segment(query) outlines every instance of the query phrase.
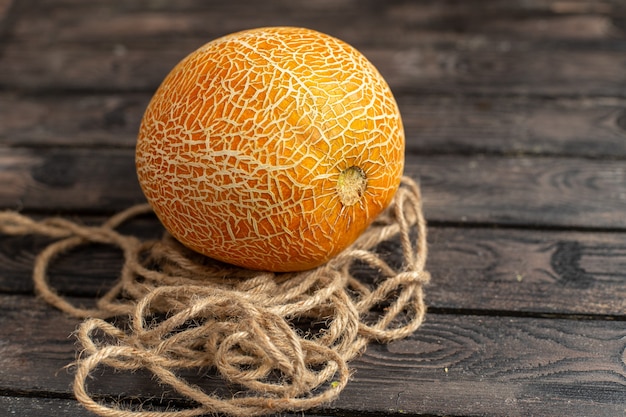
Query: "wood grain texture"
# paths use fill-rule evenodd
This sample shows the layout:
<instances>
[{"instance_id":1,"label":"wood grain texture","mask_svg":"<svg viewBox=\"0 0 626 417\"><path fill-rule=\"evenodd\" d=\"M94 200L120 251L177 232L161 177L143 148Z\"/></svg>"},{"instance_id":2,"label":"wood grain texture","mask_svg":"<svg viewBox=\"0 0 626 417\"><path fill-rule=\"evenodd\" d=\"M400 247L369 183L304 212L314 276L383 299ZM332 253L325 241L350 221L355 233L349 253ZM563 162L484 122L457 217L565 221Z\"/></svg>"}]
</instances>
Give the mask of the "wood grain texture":
<instances>
[{"instance_id":1,"label":"wood grain texture","mask_svg":"<svg viewBox=\"0 0 626 417\"><path fill-rule=\"evenodd\" d=\"M608 95L626 91L626 76L623 69L626 65L626 57L622 51L603 50L585 51L553 50L537 49L529 51L527 45L510 42L504 51L489 41L470 48L454 43L450 46L424 45L407 46L396 50L380 47L357 47L380 71L394 91L410 91L416 93L462 92L468 94L539 94L575 96L590 95ZM55 44L40 49L15 43L8 45L0 62L0 86L43 91L65 90L134 91L138 90L153 91L173 66L188 53L202 45L202 41L180 41L170 47L160 44L147 48L129 47L111 40L111 44L94 46ZM624 99L624 94L617 95Z\"/></svg>"},{"instance_id":2,"label":"wood grain texture","mask_svg":"<svg viewBox=\"0 0 626 417\"><path fill-rule=\"evenodd\" d=\"M625 225L622 214L626 209L626 195L623 191L626 184L626 172L622 161L545 158L533 158L467 157L407 157L406 174L420 180L423 185L426 217L432 221L451 221L514 225L585 227L606 227L620 229Z\"/></svg>"},{"instance_id":3,"label":"wood grain texture","mask_svg":"<svg viewBox=\"0 0 626 417\"><path fill-rule=\"evenodd\" d=\"M81 146L124 147L131 148L135 146L141 118L150 98L150 94L114 94L104 95L92 94L65 96L61 95L28 95L0 92L0 106L3 110L0 114L0 143L4 146Z\"/></svg>"},{"instance_id":4,"label":"wood grain texture","mask_svg":"<svg viewBox=\"0 0 626 417\"><path fill-rule=\"evenodd\" d=\"M0 412L4 416L35 417L94 417L95 415L84 408L74 399L45 398L35 397L13 396L9 395L5 396L0 396ZM279 417L302 417L302 414L281 413ZM307 414L308 417L323 417L323 416L315 414Z\"/></svg>"},{"instance_id":5,"label":"wood grain texture","mask_svg":"<svg viewBox=\"0 0 626 417\"><path fill-rule=\"evenodd\" d=\"M426 292L428 307L438 310L472 311L484 314L490 311L499 311L511 314L545 314L626 317L626 275L622 267L626 262L626 242L622 233L595 233L553 232L507 229L431 227L429 231L429 261L427 267L433 278ZM74 251L57 259L52 265L48 275L52 286L61 293L76 297L94 297L102 293L116 281L121 267L121 253L117 249L101 245L91 245ZM31 275L36 255L51 241L38 237L4 237L0 238L0 292L11 294L32 294L33 288ZM158 238L163 230L154 217L143 217L123 226L121 231L144 239ZM399 241L381 248L382 253L399 253ZM86 224L96 224L105 218L80 217L75 219ZM363 278L371 277L372 271L362 270Z\"/></svg>"},{"instance_id":6,"label":"wood grain texture","mask_svg":"<svg viewBox=\"0 0 626 417\"><path fill-rule=\"evenodd\" d=\"M9 185L3 188L0 206L16 209L29 207L57 211L94 207L103 210L117 210L122 207L145 201L138 185L135 172L133 150L102 149L98 150L78 149L60 149L40 150L23 148L10 150L0 148L0 183Z\"/></svg>"},{"instance_id":7,"label":"wood grain texture","mask_svg":"<svg viewBox=\"0 0 626 417\"><path fill-rule=\"evenodd\" d=\"M8 416L47 417L53 416L58 417L94 417L94 415L83 408L76 400L70 399L43 398L31 397L9 396L0 396L0 414Z\"/></svg>"},{"instance_id":8,"label":"wood grain texture","mask_svg":"<svg viewBox=\"0 0 626 417\"><path fill-rule=\"evenodd\" d=\"M623 53L624 17L623 4L616 2L604 2L601 8L585 2L567 10L568 3L536 2L510 9L500 2L484 2L486 7L451 6L429 2L424 5L400 1L380 3L371 1L358 6L353 2L322 3L312 2L307 8L284 2L269 3L263 8L246 0L222 5L212 2L201 8L187 4L178 7L174 16L171 10L153 5L144 9L100 4L78 7L49 3L44 6L25 3L18 24L13 31L15 41L7 45L0 67L0 85L29 89L154 90L172 66L185 55L210 40L227 33L258 26L287 25L310 27L333 35L353 44L377 65L394 90L494 93L585 95L609 95L626 90L626 77L623 70L626 60ZM527 15L521 25L518 17L521 12Z\"/></svg>"},{"instance_id":9,"label":"wood grain texture","mask_svg":"<svg viewBox=\"0 0 626 417\"><path fill-rule=\"evenodd\" d=\"M467 229L431 227L429 235L430 258L427 266L433 274L433 282L427 289L427 301L431 306L449 309L466 309L485 312L491 310L562 314L616 315L623 318L626 311L626 276L623 267L626 261L626 241L623 234L596 233L554 232L529 230Z\"/></svg>"},{"instance_id":10,"label":"wood grain texture","mask_svg":"<svg viewBox=\"0 0 626 417\"><path fill-rule=\"evenodd\" d=\"M12 7L14 3L14 0L0 0L0 41L5 34L6 26L9 15Z\"/></svg>"},{"instance_id":11,"label":"wood grain texture","mask_svg":"<svg viewBox=\"0 0 626 417\"><path fill-rule=\"evenodd\" d=\"M516 97L473 97L454 95L419 95L401 94L396 96L403 118L408 153L479 153L517 155L563 155L600 158L626 158L626 101L617 98L551 99L524 96ZM58 95L29 95L0 92L0 143L6 146L71 146L134 147L141 118L150 98L150 93L130 93Z\"/></svg>"},{"instance_id":12,"label":"wood grain texture","mask_svg":"<svg viewBox=\"0 0 626 417\"><path fill-rule=\"evenodd\" d=\"M407 150L412 153L440 153L529 155L549 155L602 158L623 158L626 154L626 101L613 97L572 99L564 98L542 98L525 96L511 97L469 96L456 95L446 96L408 95L397 96L405 125L407 140Z\"/></svg>"},{"instance_id":13,"label":"wood grain texture","mask_svg":"<svg viewBox=\"0 0 626 417\"><path fill-rule=\"evenodd\" d=\"M624 229L625 224L622 214L626 209L626 172L623 161L556 158L456 156L440 155L427 156L407 155L405 173L422 183L426 216L429 221L515 225L585 227ZM47 210L54 212L74 210L104 212L122 209L145 200L136 181L133 149L58 149L0 148L0 182L9 185L0 191L0 207L12 209Z\"/></svg>"},{"instance_id":14,"label":"wood grain texture","mask_svg":"<svg viewBox=\"0 0 626 417\"><path fill-rule=\"evenodd\" d=\"M329 409L341 409L347 412L434 414L444 409L447 415L523 416L585 415L604 416L620 415L626 405L623 394L626 388L625 333L622 321L581 321L502 317L452 316L431 314L419 332L404 340L385 345L371 345L362 357L352 363L356 375L339 399ZM30 297L18 296L0 296L0 324L5 331L2 341L2 371L0 375L0 390L41 390L59 395L68 395L72 374L63 367L74 358L74 342L69 336L77 323ZM91 389L115 396L148 398L162 394L149 376L142 373L128 375L101 370L90 382ZM208 389L222 388L220 380L203 373L193 372L185 377Z\"/></svg>"},{"instance_id":15,"label":"wood grain texture","mask_svg":"<svg viewBox=\"0 0 626 417\"><path fill-rule=\"evenodd\" d=\"M372 346L356 364L355 387L376 395L368 397L391 409L416 413L436 413L443 402L448 413L455 415L495 415L499 416L550 415L619 415L624 409L625 376L624 357L624 328L622 323L616 323L612 331L605 332L600 330L607 322L544 321L519 318L460 316L432 316L416 336L387 346ZM366 375L368 370L386 369L383 375L372 378ZM588 345L587 334L594 334L598 339ZM593 377L595 368L603 377Z\"/></svg>"},{"instance_id":16,"label":"wood grain texture","mask_svg":"<svg viewBox=\"0 0 626 417\"><path fill-rule=\"evenodd\" d=\"M338 401L323 409L308 411L307 416L407 415L452 416L623 416L626 412L626 246L624 214L626 210L626 3L622 0L477 0L473 1L407 0L224 1L92 0L0 0L0 209L18 209L39 218L56 214L90 224L143 199L136 181L133 154L140 118L153 91L178 60L209 40L237 30L266 25L295 25L320 30L352 43L372 60L391 84L403 116L407 137L407 173L421 181L429 227L429 270L434 278L425 291L430 311L423 326L413 336L389 345L371 345L353 365L356 373ZM77 357L73 333L79 322L52 309L32 295L31 271L36 253L48 243L44 238L0 236L0 415L86 417L90 415L71 399L72 370L64 367ZM87 304L116 279L121 259L117 249L92 245L61 258L51 268L52 285L77 302ZM162 391L146 373L127 375L101 369L89 383L90 388L108 398L136 398L141 402L174 397ZM162 230L155 219L146 215L123 229L143 238L159 236ZM184 375L208 389L228 393L230 388L208 370ZM383 248L393 255L399 248L392 243Z\"/></svg>"},{"instance_id":17,"label":"wood grain texture","mask_svg":"<svg viewBox=\"0 0 626 417\"><path fill-rule=\"evenodd\" d=\"M200 2L182 1L171 4L146 0L129 3L120 0L106 1L93 1L86 4L76 0L52 1L27 1L22 2L23 17L14 32L19 39L34 39L47 42L39 36L44 32L51 40L68 41L79 39L91 43L110 37L141 41L176 37L193 38L207 34L218 36L238 30L260 26L292 24L330 32L349 42L356 43L388 46L463 38L468 34L493 38L511 38L579 43L584 40L614 40L625 34L622 20L626 14L624 4L618 0L606 0L599 2L592 0L574 1L533 0L522 2L512 2L504 0L480 0L472 3L454 2L390 0L382 3L372 0L313 1L304 3L295 3L285 0L260 3L250 0L237 0L229 2L211 1Z\"/></svg>"}]
</instances>

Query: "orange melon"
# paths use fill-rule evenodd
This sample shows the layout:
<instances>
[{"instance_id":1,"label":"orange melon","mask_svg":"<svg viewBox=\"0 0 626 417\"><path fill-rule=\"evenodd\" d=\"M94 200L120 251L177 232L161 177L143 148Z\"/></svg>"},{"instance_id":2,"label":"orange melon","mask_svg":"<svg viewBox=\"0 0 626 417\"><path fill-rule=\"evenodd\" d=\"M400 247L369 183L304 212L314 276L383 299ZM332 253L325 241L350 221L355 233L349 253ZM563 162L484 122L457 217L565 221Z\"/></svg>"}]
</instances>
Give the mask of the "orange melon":
<instances>
[{"instance_id":1,"label":"orange melon","mask_svg":"<svg viewBox=\"0 0 626 417\"><path fill-rule=\"evenodd\" d=\"M404 134L400 113L389 86L371 63L357 50L336 38L308 29L288 27L271 27L238 32L212 41L193 52L173 68L156 91L142 118L136 150L136 165L139 182L146 197L166 229L184 245L214 259L252 269L274 271L297 271L309 269L324 263L351 244L390 203L399 185L404 166Z\"/></svg>"}]
</instances>

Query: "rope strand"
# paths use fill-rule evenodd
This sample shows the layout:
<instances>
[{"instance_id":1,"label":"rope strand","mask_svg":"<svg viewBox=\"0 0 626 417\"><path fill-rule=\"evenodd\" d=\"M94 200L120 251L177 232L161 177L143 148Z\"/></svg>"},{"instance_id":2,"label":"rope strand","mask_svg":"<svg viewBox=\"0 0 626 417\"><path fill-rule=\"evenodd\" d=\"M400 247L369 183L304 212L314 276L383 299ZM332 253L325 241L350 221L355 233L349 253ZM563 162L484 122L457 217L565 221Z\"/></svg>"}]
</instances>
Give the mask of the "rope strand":
<instances>
[{"instance_id":1,"label":"rope strand","mask_svg":"<svg viewBox=\"0 0 626 417\"><path fill-rule=\"evenodd\" d=\"M426 310L422 288L431 278L424 269L427 255L426 224L422 211L419 186L405 177L392 205L352 246L325 265L309 271L290 274L278 274L245 270L216 262L188 250L166 234L161 240L143 242L134 237L121 234L115 228L136 216L152 212L147 204L134 206L112 217L100 226L85 226L57 218L36 221L13 212L0 212L0 233L15 235L42 235L54 239L36 258L33 274L35 292L49 304L71 315L86 320L78 327L77 336L82 348L75 365L74 394L85 408L103 417L191 417L218 412L237 417L309 409L336 399L351 378L347 363L360 354L371 341L388 342L408 336L422 324ZM48 268L55 259L78 247L90 243L113 245L123 250L124 262L119 280L109 291L97 299L95 309L76 306L55 291L47 279ZM94 398L87 389L86 382L96 369L103 366L122 371L148 370L161 385L169 387L198 406L167 411L146 409L135 410ZM207 393L177 375L177 371L192 368L213 368L230 384L242 388L236 397L229 398ZM398 238L403 261L399 267L375 251L378 244ZM369 284L353 275L357 264L380 273L374 284ZM128 317L130 326L115 325L104 320L113 317ZM312 327L302 330L302 323L311 322Z\"/></svg>"}]
</instances>

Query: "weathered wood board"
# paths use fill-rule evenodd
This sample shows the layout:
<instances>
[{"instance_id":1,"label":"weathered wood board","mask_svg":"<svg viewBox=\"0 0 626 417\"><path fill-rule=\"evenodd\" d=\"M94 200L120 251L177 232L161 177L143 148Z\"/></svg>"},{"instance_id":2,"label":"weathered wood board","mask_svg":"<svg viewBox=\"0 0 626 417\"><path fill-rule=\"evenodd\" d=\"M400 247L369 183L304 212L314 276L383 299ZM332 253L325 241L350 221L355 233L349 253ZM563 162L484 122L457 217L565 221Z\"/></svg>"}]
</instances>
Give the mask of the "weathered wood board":
<instances>
[{"instance_id":1,"label":"weathered wood board","mask_svg":"<svg viewBox=\"0 0 626 417\"><path fill-rule=\"evenodd\" d=\"M352 364L355 374L340 399L322 408L288 416L412 415L417 416L623 416L626 412L626 3L622 0L478 0L473 2L428 0L199 1L117 0L0 0L0 210L13 209L37 218L59 215L81 223L96 224L115 212L144 200L135 177L134 142L143 111L162 78L180 58L213 38L244 28L275 25L305 26L332 34L361 49L388 79L401 109L407 138L406 174L421 182L429 228L429 270L433 277L425 292L429 309L425 324L409 338L386 345L373 344ZM0 415L91 417L72 397L71 385L77 348L72 333L80 321L65 316L34 296L31 274L36 255L51 241L42 237L0 236ZM52 286L78 303L89 303L116 280L122 262L119 250L94 244L56 259L49 272ZM182 399L161 389L145 372L131 375L101 369L88 385L103 398L154 404L162 397L179 407ZM144 239L159 237L163 231L154 216L142 216L121 228ZM227 393L229 388L208 369L185 376L207 389ZM392 257L399 253L393 243L382 248Z\"/></svg>"},{"instance_id":2,"label":"weathered wood board","mask_svg":"<svg viewBox=\"0 0 626 417\"><path fill-rule=\"evenodd\" d=\"M622 160L598 160L577 158L474 156L454 155L427 155L407 154L405 164L405 174L417 180L423 186L425 211L430 222L440 222L587 228L608 228L623 229L626 225L623 214L626 210L626 168ZM120 210L144 200L136 179L133 149L95 148L0 148L0 181L8 185L0 197L0 207L13 209L48 210L53 212L74 210L92 212Z\"/></svg>"},{"instance_id":3,"label":"weathered wood board","mask_svg":"<svg viewBox=\"0 0 626 417\"><path fill-rule=\"evenodd\" d=\"M519 97L397 94L398 103L402 113L407 142L407 152L426 155L464 153L507 155L546 155L591 158L626 158L626 99L617 98L553 99L524 96ZM0 139L5 146L71 147L134 147L140 120L150 98L151 93L123 93L52 95L39 95L4 93L0 91Z\"/></svg>"},{"instance_id":4,"label":"weathered wood board","mask_svg":"<svg viewBox=\"0 0 626 417\"><path fill-rule=\"evenodd\" d=\"M427 267L435 279L427 287L427 303L433 311L461 311L484 315L496 310L499 314L562 315L577 315L600 318L609 316L622 320L626 309L626 273L622 267L626 262L626 240L621 233L550 232L533 230L445 227L431 227L429 233L429 247L430 257ZM51 266L49 276L52 286L62 293L78 297L95 297L113 284L118 278L122 263L120 249L98 245L89 245L59 257ZM31 294L33 290L32 271L36 256L52 240L40 237L6 237L0 241L0 292L15 294ZM123 226L120 231L147 239L159 238L163 230L155 218L143 217ZM104 218L82 217L73 218L82 224L96 224ZM389 251L395 245L387 245L382 252Z\"/></svg>"},{"instance_id":5,"label":"weathered wood board","mask_svg":"<svg viewBox=\"0 0 626 417\"><path fill-rule=\"evenodd\" d=\"M561 320L534 318L431 314L419 332L404 340L387 345L371 345L363 355L351 363L355 370L353 381L332 407L350 412L433 414L445 403L447 412L457 415L470 415L479 410L482 415L614 415L623 410L623 386L626 381L626 371L624 359L624 322ZM64 367L75 359L75 346L71 335L78 323L29 296L0 296L0 325L5 330L0 390L11 391L35 390L50 393L58 397L70 395L72 372ZM88 384L95 392L115 396L140 396L147 398L165 395L150 376L143 373L128 375L101 370ZM221 389L221 381L200 371L183 375L210 391Z\"/></svg>"}]
</instances>

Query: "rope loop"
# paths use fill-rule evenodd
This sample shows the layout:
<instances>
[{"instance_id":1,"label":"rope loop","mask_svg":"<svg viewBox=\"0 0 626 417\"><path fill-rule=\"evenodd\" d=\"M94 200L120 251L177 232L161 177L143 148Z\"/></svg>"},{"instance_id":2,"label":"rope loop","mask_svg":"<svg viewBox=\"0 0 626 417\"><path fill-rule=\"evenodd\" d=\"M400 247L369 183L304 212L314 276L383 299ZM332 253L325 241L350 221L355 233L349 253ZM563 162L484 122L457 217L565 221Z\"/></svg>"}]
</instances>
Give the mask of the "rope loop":
<instances>
[{"instance_id":1,"label":"rope loop","mask_svg":"<svg viewBox=\"0 0 626 417\"><path fill-rule=\"evenodd\" d=\"M76 334L82 349L75 363L74 394L85 407L98 415L112 417L190 417L214 413L236 416L250 416L312 408L336 399L351 378L348 363L363 351L371 341L388 342L409 336L422 324L426 310L422 290L431 277L425 269L427 253L426 224L422 211L420 188L409 178L404 178L393 203L352 246L326 264L310 271L286 274L251 271L222 264L188 250L167 234L160 240L143 241L115 230L124 222L152 211L147 204L132 207L114 216L99 226L85 226L58 217L37 221L13 212L0 212L0 233L11 235L41 235L54 239L36 258L33 275L36 293L51 305L75 317L84 319ZM124 262L119 279L111 289L97 299L94 309L75 305L52 288L47 278L49 265L63 254L90 243L110 245L123 250ZM161 385L168 387L195 405L176 410L132 409L94 398L87 388L87 381L102 367L129 372L147 369ZM178 375L182 369L214 369L238 393L228 397L206 392ZM400 251L377 250L381 245L399 241ZM370 270L370 279L363 280L358 270Z\"/></svg>"}]
</instances>

